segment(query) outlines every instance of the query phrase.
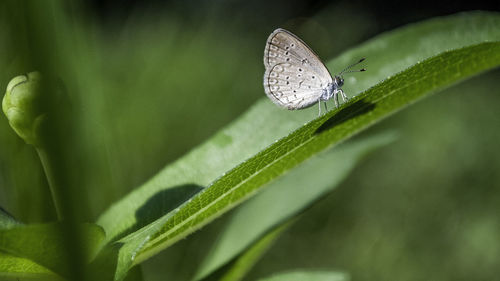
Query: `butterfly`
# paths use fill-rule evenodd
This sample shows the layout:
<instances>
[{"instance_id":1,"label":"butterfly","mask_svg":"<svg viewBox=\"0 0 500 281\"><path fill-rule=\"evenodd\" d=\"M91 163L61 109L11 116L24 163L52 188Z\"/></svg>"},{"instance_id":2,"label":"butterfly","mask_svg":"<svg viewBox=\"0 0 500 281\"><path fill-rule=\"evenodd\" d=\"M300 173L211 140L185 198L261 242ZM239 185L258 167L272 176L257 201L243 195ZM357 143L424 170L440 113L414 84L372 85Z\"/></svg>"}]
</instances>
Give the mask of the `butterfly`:
<instances>
[{"instance_id":1,"label":"butterfly","mask_svg":"<svg viewBox=\"0 0 500 281\"><path fill-rule=\"evenodd\" d=\"M364 68L353 71L347 71L352 67L365 60L364 58L346 68L338 74L333 77L320 59L306 43L292 33L282 28L278 28L271 33L267 40L264 52L264 61L265 71L263 83L266 95L276 104L290 110L294 110L306 108L318 103L319 109L319 115L321 115L321 101L324 101L325 110L327 110L326 102L332 98L334 99L336 108L339 104L338 97L340 95L344 102L348 101L348 97L341 88L345 82L342 74L346 73L367 71Z\"/></svg>"}]
</instances>

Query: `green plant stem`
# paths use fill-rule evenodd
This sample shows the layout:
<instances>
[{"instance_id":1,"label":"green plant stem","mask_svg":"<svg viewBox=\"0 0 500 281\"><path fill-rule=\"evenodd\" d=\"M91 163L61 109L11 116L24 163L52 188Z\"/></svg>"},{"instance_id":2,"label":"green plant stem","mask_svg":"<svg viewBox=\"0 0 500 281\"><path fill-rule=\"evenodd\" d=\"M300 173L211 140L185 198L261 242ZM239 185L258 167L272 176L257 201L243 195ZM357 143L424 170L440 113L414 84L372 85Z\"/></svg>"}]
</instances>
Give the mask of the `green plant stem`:
<instances>
[{"instance_id":1,"label":"green plant stem","mask_svg":"<svg viewBox=\"0 0 500 281\"><path fill-rule=\"evenodd\" d=\"M37 147L36 150L38 154L46 176L52 197L58 219L59 220L63 220L63 208L62 204L63 204L62 200L63 196L61 194L61 185L58 183L57 176L54 170L55 163L55 159L51 155L51 153L48 153L46 149Z\"/></svg>"}]
</instances>

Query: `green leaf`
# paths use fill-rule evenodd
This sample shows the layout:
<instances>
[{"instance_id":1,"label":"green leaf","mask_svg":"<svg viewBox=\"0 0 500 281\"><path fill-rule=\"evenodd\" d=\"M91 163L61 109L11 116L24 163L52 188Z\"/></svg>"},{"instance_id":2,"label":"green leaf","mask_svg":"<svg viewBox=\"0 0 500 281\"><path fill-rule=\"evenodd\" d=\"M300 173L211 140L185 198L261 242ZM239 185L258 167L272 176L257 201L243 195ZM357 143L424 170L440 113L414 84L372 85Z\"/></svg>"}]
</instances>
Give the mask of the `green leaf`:
<instances>
[{"instance_id":1,"label":"green leaf","mask_svg":"<svg viewBox=\"0 0 500 281\"><path fill-rule=\"evenodd\" d=\"M259 279L259 281L300 281L304 280L313 281L346 281L350 279L347 274L337 272L325 271L292 271L294 272L289 272L277 274L267 278Z\"/></svg>"},{"instance_id":2,"label":"green leaf","mask_svg":"<svg viewBox=\"0 0 500 281\"><path fill-rule=\"evenodd\" d=\"M270 231L306 208L319 198L334 188L349 172L361 157L368 152L394 140L394 134L387 133L344 144L336 149L319 154L295 169L290 173L274 182L262 192L258 194L232 213L230 218L222 231L217 233L217 237L208 236L202 240L214 244L206 256L194 279L199 280L228 262L243 251L250 251L254 254L243 254L234 265L230 266L229 273L223 270L221 274L226 273L230 279L237 275L242 274L252 266L252 259L258 258L253 248L262 249L264 246L256 246L251 244L262 242L258 240L263 236L267 236ZM130 243L126 243L121 250L119 265L131 262L129 255L133 255L145 240L130 237L126 237L130 239ZM218 276L215 280L219 280L223 276ZM127 266L124 270L125 274Z\"/></svg>"},{"instance_id":3,"label":"green leaf","mask_svg":"<svg viewBox=\"0 0 500 281\"><path fill-rule=\"evenodd\" d=\"M285 223L271 231L260 239L255 243L241 255L236 259L234 263L230 265L230 268L217 280L224 281L237 281L242 279L245 275L253 266L260 258L270 247L273 243L286 229L293 224L294 220L290 220L289 222Z\"/></svg>"},{"instance_id":4,"label":"green leaf","mask_svg":"<svg viewBox=\"0 0 500 281\"><path fill-rule=\"evenodd\" d=\"M315 115L317 111L288 112L276 109L268 100L263 99L239 119L204 144L165 169L159 174L109 209L97 222L105 228L109 242L139 228L143 228L120 241L130 252L122 252L121 261L130 265L138 263L167 247L208 223L259 190L266 183L276 178L317 153L344 140L406 106L427 95L499 65L500 60L500 34L500 16L495 13L470 13L432 20L402 28L380 36L346 53L334 61L337 66L356 57L366 56L369 71L358 75L359 82L353 77L346 79L345 90L349 93L357 93L382 80L387 79L365 91L337 110L331 112L300 127L304 122ZM201 188L210 185L180 207L172 210L176 206L162 206L155 198L173 189L180 189L184 187ZM119 263L118 277L126 271L127 265ZM274 140L282 139L268 147ZM289 134L296 127L301 128Z\"/></svg>"},{"instance_id":5,"label":"green leaf","mask_svg":"<svg viewBox=\"0 0 500 281\"><path fill-rule=\"evenodd\" d=\"M230 218L222 230L217 233L217 238L213 237L207 238L214 240L212 247L199 268L194 280L202 279L216 269L225 264L272 229L293 217L333 190L349 173L363 155L370 151L387 144L396 138L391 132L343 144L335 149L317 155L281 178L272 183L264 190L232 212Z\"/></svg>"},{"instance_id":6,"label":"green leaf","mask_svg":"<svg viewBox=\"0 0 500 281\"><path fill-rule=\"evenodd\" d=\"M46 268L35 263L27 259L14 256L0 251L0 277L4 277L6 278L11 277L13 281L15 277L16 278L35 278L38 280L60 280L61 278Z\"/></svg>"},{"instance_id":7,"label":"green leaf","mask_svg":"<svg viewBox=\"0 0 500 281\"><path fill-rule=\"evenodd\" d=\"M9 277L15 280L14 278L35 278L38 280L58 280L61 278L48 269L28 259L19 257L0 251L0 277L9 278ZM17 221L8 213L0 207L0 229L7 229L22 225L21 223Z\"/></svg>"},{"instance_id":8,"label":"green leaf","mask_svg":"<svg viewBox=\"0 0 500 281\"><path fill-rule=\"evenodd\" d=\"M72 259L64 245L63 241L68 238L65 232L66 228L62 226L62 223L49 223L51 224L27 225L18 226L5 229L0 229L0 251L6 253L5 258L1 263L10 261L23 262L27 260L26 264L37 264L61 276L68 276L68 261ZM100 248L105 235L99 226L91 224L83 224L78 226L79 233L81 239L75 240L84 242L82 246L87 261L91 260ZM11 256L22 258L24 260L14 260ZM23 264L18 264L11 268L16 269Z\"/></svg>"},{"instance_id":9,"label":"green leaf","mask_svg":"<svg viewBox=\"0 0 500 281\"><path fill-rule=\"evenodd\" d=\"M19 222L7 212L2 208L0 206L0 229L5 228L7 228L15 226L22 224Z\"/></svg>"}]
</instances>

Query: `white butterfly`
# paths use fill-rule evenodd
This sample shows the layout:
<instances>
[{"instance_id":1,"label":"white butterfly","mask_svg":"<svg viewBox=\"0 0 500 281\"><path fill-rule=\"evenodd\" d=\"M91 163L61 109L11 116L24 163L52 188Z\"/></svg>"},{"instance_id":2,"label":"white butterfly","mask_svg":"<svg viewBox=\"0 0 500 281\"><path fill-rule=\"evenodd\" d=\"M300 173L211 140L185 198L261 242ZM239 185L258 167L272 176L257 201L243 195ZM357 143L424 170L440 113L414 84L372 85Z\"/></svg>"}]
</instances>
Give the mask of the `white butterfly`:
<instances>
[{"instance_id":1,"label":"white butterfly","mask_svg":"<svg viewBox=\"0 0 500 281\"><path fill-rule=\"evenodd\" d=\"M318 102L319 108L319 115L321 115L321 107L320 102L323 101L326 109L326 102L333 97L337 108L339 104L338 99L339 93L345 103L348 98L341 88L344 83L342 73L365 71L365 69L354 71L345 71L353 66L363 61L364 57L356 63L349 66L333 78L326 67L312 49L307 46L301 39L287 30L278 28L268 37L264 53L264 64L266 69L264 76L264 88L267 95L274 103L290 110L302 109L309 107Z\"/></svg>"}]
</instances>

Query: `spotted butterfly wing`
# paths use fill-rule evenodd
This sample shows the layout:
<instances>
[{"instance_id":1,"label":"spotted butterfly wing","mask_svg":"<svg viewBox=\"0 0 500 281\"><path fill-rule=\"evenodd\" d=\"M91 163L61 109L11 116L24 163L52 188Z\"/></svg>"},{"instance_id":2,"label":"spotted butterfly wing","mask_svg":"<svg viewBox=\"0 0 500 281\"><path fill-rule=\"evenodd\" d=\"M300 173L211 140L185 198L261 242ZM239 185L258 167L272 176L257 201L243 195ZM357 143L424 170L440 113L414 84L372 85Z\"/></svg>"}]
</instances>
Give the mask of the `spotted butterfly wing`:
<instances>
[{"instance_id":1,"label":"spotted butterfly wing","mask_svg":"<svg viewBox=\"0 0 500 281\"><path fill-rule=\"evenodd\" d=\"M292 110L305 108L315 104L323 93L328 84L332 82L332 78L328 70L315 53L300 39L295 35L288 31L283 29L276 29L267 39L264 55L264 63L266 70L264 76L264 86L267 96L276 104Z\"/></svg>"}]
</instances>

